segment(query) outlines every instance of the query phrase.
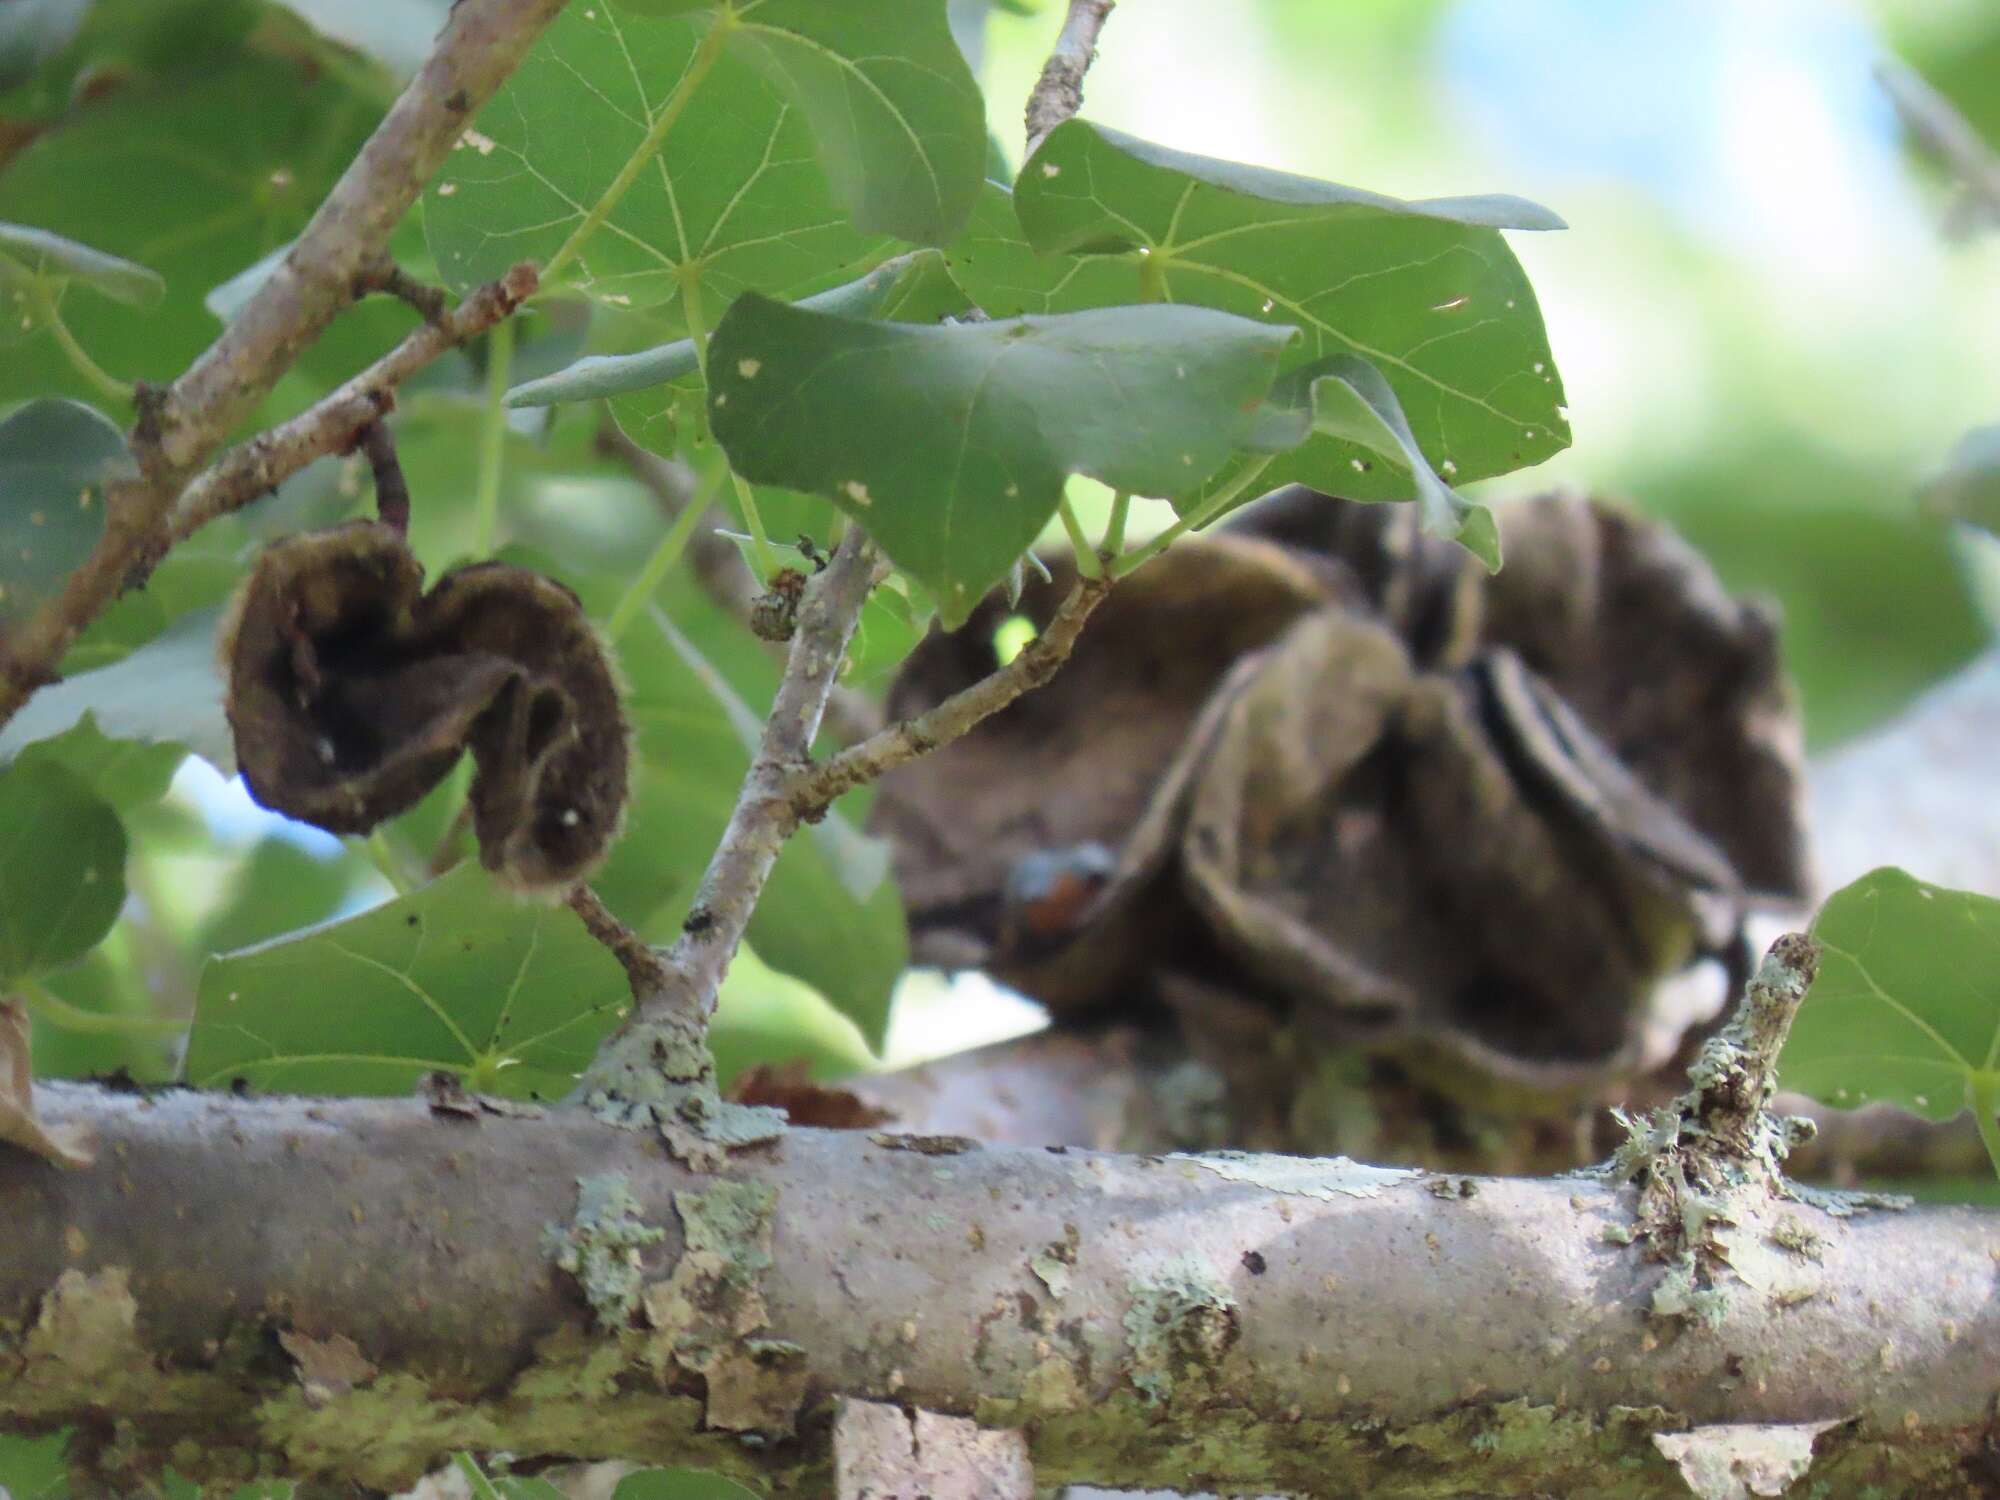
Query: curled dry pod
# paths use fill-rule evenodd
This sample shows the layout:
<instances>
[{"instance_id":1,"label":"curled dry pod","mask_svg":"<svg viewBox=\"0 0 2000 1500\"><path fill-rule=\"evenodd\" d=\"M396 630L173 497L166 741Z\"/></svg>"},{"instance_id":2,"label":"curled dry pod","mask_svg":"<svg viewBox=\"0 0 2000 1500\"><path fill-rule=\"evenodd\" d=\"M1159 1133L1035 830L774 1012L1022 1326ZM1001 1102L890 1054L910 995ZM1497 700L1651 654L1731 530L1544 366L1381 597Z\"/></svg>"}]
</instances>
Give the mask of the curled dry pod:
<instances>
[{"instance_id":1,"label":"curled dry pod","mask_svg":"<svg viewBox=\"0 0 2000 1500\"><path fill-rule=\"evenodd\" d=\"M1095 920L1100 909L1135 910L1123 893L1154 881L1158 861L1126 859L1131 834L1174 768L1204 703L1237 658L1274 638L1299 616L1328 602L1336 586L1316 561L1252 539L1195 537L1180 544L1109 593L1056 677L962 737L886 776L871 815L871 829L891 839L898 884L909 909L913 956L921 963L983 968L1057 1008L1102 1005L1154 956L1162 939L1160 924L1135 941ZM934 632L915 649L889 693L887 711L892 720L918 714L997 667L996 630L1016 612L1039 630L1076 582L1073 559L1049 557L1049 580L1030 577L1015 608L996 590L957 632ZM1096 939L1082 947L1068 940L1082 930Z\"/></svg>"},{"instance_id":2,"label":"curled dry pod","mask_svg":"<svg viewBox=\"0 0 2000 1500\"><path fill-rule=\"evenodd\" d=\"M363 833L416 804L470 748L476 761L471 804L483 861L504 883L524 892L560 891L588 874L616 839L628 790L628 736L610 660L572 592L531 569L483 563L449 572L424 594L422 570L395 529L377 522L357 522L283 539L264 550L231 606L219 638L229 717L244 781L262 805L335 833Z\"/></svg>"},{"instance_id":3,"label":"curled dry pod","mask_svg":"<svg viewBox=\"0 0 2000 1500\"><path fill-rule=\"evenodd\" d=\"M1113 591L1055 681L936 755L883 779L876 822L893 837L919 952L944 918L977 939L933 960L977 963L1057 1009L1165 1004L1192 1037L1255 1053L1258 1028L1388 1052L1465 1094L1483 1080L1498 1103L1539 1107L1658 1063L1696 1018L1686 986L1664 982L1708 955L1736 959L1747 910L1799 900L1804 884L1798 718L1767 611L1728 597L1702 559L1663 526L1575 496L1520 502L1500 512L1509 566L1491 579L1458 548L1422 535L1409 508L1357 505L1294 488L1248 508L1217 536L1190 539ZM965 631L928 640L891 695L919 708L958 682L929 678L945 662L966 678L990 663L990 635L1005 605L990 600ZM1079 885L1091 845L1117 854L1096 892L1036 950L1023 950L1007 925L1022 896L1038 901ZM1126 588L1149 581L1155 597L1123 601L1129 618L1108 630ZM1213 563L1257 557L1254 573Z\"/></svg>"}]
</instances>

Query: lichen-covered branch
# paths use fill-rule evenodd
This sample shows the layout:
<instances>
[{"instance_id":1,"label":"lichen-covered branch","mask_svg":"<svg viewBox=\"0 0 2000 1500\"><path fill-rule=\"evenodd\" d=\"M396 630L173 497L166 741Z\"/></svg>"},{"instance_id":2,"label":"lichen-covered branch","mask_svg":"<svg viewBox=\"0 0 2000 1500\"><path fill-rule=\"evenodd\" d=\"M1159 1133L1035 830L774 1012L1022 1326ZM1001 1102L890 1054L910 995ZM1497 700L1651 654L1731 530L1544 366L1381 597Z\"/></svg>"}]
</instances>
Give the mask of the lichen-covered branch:
<instances>
[{"instance_id":1,"label":"lichen-covered branch","mask_svg":"<svg viewBox=\"0 0 2000 1500\"><path fill-rule=\"evenodd\" d=\"M1034 688L1048 681L1068 657L1087 620L1113 587L1111 579L1102 576L1080 579L1045 627L1011 662L915 717L883 729L816 766L796 770L788 794L799 817L810 819L819 815L841 795L955 739Z\"/></svg>"},{"instance_id":2,"label":"lichen-covered branch","mask_svg":"<svg viewBox=\"0 0 2000 1500\"><path fill-rule=\"evenodd\" d=\"M18 1152L0 1156L0 1196L12 1224L0 1283L0 1431L78 1429L79 1456L102 1464L90 1493L168 1457L192 1478L279 1471L396 1488L456 1448L705 1465L800 1495L830 1493L829 1414L842 1395L961 1415L1028 1433L1037 1481L1404 1496L1528 1492L1684 1496L1684 1481L1654 1437L1727 1444L1726 1424L1831 1424L1801 1436L1809 1478L1831 1494L1968 1495L1989 1458L2000 1357L2000 1214L1942 1207L1838 1218L1809 1203L1778 1202L1740 1237L1706 1322L1661 1315L1655 1298L1665 1270L1631 1239L1637 1194L1605 1182L1436 1177L1285 1157L1149 1157L982 1147L955 1139L793 1129L716 1178L667 1162L653 1141L564 1108L540 1118L431 1112L422 1101L255 1100L180 1091L149 1097L60 1084L40 1091L44 1118L96 1135L99 1168L65 1173Z\"/></svg>"},{"instance_id":3,"label":"lichen-covered branch","mask_svg":"<svg viewBox=\"0 0 2000 1500\"><path fill-rule=\"evenodd\" d=\"M536 289L537 275L531 262L514 266L503 279L481 286L456 307L411 331L396 347L303 412L227 452L189 484L172 510L168 539L176 545L208 523L261 497L317 458L347 450L359 433L391 406L395 388L415 372L512 313Z\"/></svg>"},{"instance_id":4,"label":"lichen-covered branch","mask_svg":"<svg viewBox=\"0 0 2000 1500\"><path fill-rule=\"evenodd\" d=\"M1082 102L1082 82L1094 58L1099 33L1117 0L1069 0L1065 22L1024 108L1028 154L1032 154L1049 132L1076 113Z\"/></svg>"},{"instance_id":5,"label":"lichen-covered branch","mask_svg":"<svg viewBox=\"0 0 2000 1500\"><path fill-rule=\"evenodd\" d=\"M482 0L455 6L431 56L394 105L281 261L206 352L169 388L141 390L133 445L140 472L106 491L106 529L87 559L69 575L59 593L9 635L0 665L0 724L10 718L35 688L50 680L77 634L161 555L170 541L172 513L184 486L214 451L254 410L300 354L380 268L391 233L470 121L561 8L562 0Z\"/></svg>"}]
</instances>

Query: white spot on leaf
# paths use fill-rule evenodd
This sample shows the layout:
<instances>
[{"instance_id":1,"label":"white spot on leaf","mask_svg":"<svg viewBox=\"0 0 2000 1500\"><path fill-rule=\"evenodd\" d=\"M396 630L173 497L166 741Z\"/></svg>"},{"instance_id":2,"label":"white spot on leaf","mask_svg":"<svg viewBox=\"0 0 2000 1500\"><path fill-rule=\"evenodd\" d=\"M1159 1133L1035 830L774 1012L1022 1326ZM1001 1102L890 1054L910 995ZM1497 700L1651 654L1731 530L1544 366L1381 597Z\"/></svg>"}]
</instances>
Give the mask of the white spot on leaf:
<instances>
[{"instance_id":1,"label":"white spot on leaf","mask_svg":"<svg viewBox=\"0 0 2000 1500\"><path fill-rule=\"evenodd\" d=\"M482 156L490 155L496 148L496 142L474 129L468 129L462 133L458 143L460 147L470 147L475 150Z\"/></svg>"},{"instance_id":2,"label":"white spot on leaf","mask_svg":"<svg viewBox=\"0 0 2000 1500\"><path fill-rule=\"evenodd\" d=\"M872 504L872 498L866 485L858 480L849 480L841 486L842 492L857 506L866 507Z\"/></svg>"},{"instance_id":3,"label":"white spot on leaf","mask_svg":"<svg viewBox=\"0 0 2000 1500\"><path fill-rule=\"evenodd\" d=\"M738 361L737 368L739 375L746 380L754 378L761 368L761 361L754 358L745 358Z\"/></svg>"}]
</instances>

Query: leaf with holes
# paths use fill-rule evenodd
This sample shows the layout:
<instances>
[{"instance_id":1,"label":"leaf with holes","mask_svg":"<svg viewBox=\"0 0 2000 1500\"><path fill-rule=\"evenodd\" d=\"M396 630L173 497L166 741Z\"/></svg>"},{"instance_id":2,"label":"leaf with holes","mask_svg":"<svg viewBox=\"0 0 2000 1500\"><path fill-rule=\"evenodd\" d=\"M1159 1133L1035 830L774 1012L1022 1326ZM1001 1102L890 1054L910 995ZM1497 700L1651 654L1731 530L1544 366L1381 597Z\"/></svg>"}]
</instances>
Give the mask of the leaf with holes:
<instances>
[{"instance_id":1,"label":"leaf with holes","mask_svg":"<svg viewBox=\"0 0 2000 1500\"><path fill-rule=\"evenodd\" d=\"M462 293L527 257L548 265L624 177L628 185L598 227L585 238L567 272L582 289L614 306L676 308L685 327L699 328L744 287L795 297L846 279L885 253L883 236L855 228L837 201L814 155L813 133L805 116L747 60L728 50L679 106L674 89L695 61L704 30L700 17L656 20L607 3L569 5L459 143L426 196L426 228L442 279Z\"/></svg>"},{"instance_id":2,"label":"leaf with holes","mask_svg":"<svg viewBox=\"0 0 2000 1500\"><path fill-rule=\"evenodd\" d=\"M1817 976L1801 1008L1780 1060L1781 1083L1829 1105L1846 1108L1888 1101L1936 1122L1949 1119L1968 1107L1983 1108L1988 1136L2000 1129L1991 1117L2000 1104L2000 899L1925 884L1899 869L1883 867L1828 897L1810 929L1824 947Z\"/></svg>"},{"instance_id":3,"label":"leaf with holes","mask_svg":"<svg viewBox=\"0 0 2000 1500\"><path fill-rule=\"evenodd\" d=\"M1351 459L1350 466L1358 476L1367 474L1380 464L1414 486L1425 527L1440 537L1459 541L1494 572L1501 563L1499 534L1490 511L1461 497L1431 468L1415 438L1392 387L1373 365L1352 355L1337 355L1289 370L1280 378L1258 415L1248 446L1266 452L1281 453L1296 449L1314 434L1323 434L1367 451L1372 457Z\"/></svg>"},{"instance_id":4,"label":"leaf with holes","mask_svg":"<svg viewBox=\"0 0 2000 1500\"><path fill-rule=\"evenodd\" d=\"M69 574L86 558L104 530L106 483L129 464L123 439L117 428L91 408L68 400L46 399L31 402L0 420L0 625L23 619L53 597Z\"/></svg>"},{"instance_id":5,"label":"leaf with holes","mask_svg":"<svg viewBox=\"0 0 2000 1500\"><path fill-rule=\"evenodd\" d=\"M1294 331L1202 308L1158 305L935 327L845 319L746 295L723 317L710 344L711 426L736 469L748 479L821 493L865 526L893 560L936 593L947 624L956 624L1033 541L1058 505L1067 474L1081 472L1116 488L1169 497L1193 493L1240 446Z\"/></svg>"},{"instance_id":6,"label":"leaf with holes","mask_svg":"<svg viewBox=\"0 0 2000 1500\"><path fill-rule=\"evenodd\" d=\"M84 780L55 765L15 766L0 774L0 994L15 980L43 975L79 961L104 938L125 900L126 833L116 811L96 795Z\"/></svg>"},{"instance_id":7,"label":"leaf with holes","mask_svg":"<svg viewBox=\"0 0 2000 1500\"><path fill-rule=\"evenodd\" d=\"M1021 171L1013 201L1028 243L1043 254L1110 257L1126 271L1124 300L1162 297L1299 327L1303 336L1286 355L1288 369L1344 353L1377 365L1392 386L1421 450L1442 474L1463 483L1541 462L1570 442L1562 392L1533 290L1499 230L1561 228L1554 215L1522 200L1500 196L1414 202L1171 150L1074 119L1055 130ZM1301 447L1276 458L1263 477L1268 486L1297 481L1357 499L1407 499L1416 494L1412 474L1387 466L1353 469L1370 452L1332 433L1318 433ZM1016 271L989 282L975 262L954 268L976 302L996 316L1038 304L1077 307L1104 298L1102 276L1079 277L1066 291L1023 299Z\"/></svg>"},{"instance_id":8,"label":"leaf with holes","mask_svg":"<svg viewBox=\"0 0 2000 1500\"><path fill-rule=\"evenodd\" d=\"M430 1070L449 1071L478 1091L554 1099L564 1094L630 1001L625 973L566 907L527 906L501 892L486 872L468 863L413 893L346 920L208 961L202 972L185 1068L189 1083L218 1088L240 1079L259 1089L300 1093L403 1094Z\"/></svg>"}]
</instances>

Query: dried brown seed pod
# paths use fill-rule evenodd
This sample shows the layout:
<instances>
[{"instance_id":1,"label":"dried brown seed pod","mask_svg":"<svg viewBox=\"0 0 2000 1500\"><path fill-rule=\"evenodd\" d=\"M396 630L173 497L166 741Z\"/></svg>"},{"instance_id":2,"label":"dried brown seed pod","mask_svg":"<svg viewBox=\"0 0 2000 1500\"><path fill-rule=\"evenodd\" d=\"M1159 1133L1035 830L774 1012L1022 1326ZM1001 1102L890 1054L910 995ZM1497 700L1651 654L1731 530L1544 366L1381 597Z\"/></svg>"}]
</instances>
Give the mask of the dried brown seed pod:
<instances>
[{"instance_id":1,"label":"dried brown seed pod","mask_svg":"<svg viewBox=\"0 0 2000 1500\"><path fill-rule=\"evenodd\" d=\"M231 606L219 635L229 718L245 783L266 807L337 833L364 833L420 801L470 748L476 761L470 804L485 866L522 892L557 892L584 878L606 854L620 827L629 776L628 734L610 661L573 592L532 570L492 562L453 570L425 594L422 569L394 526L356 522L281 540L264 550Z\"/></svg>"},{"instance_id":2,"label":"dried brown seed pod","mask_svg":"<svg viewBox=\"0 0 2000 1500\"><path fill-rule=\"evenodd\" d=\"M1240 1034L1258 1012L1339 1044L1360 1042L1495 1080L1509 1099L1599 1084L1670 1049L1690 1018L1666 979L1706 954L1733 954L1749 907L1800 898L1804 884L1798 719L1766 612L1728 597L1704 562L1663 526L1569 496L1522 502L1501 511L1509 567L1491 580L1458 549L1421 535L1408 508L1357 505L1294 489L1258 504L1201 546L1275 551L1272 570L1230 592L1190 561L1122 631L1085 630L1076 659L1045 689L931 759L884 778L876 824L893 836L919 954L980 966L1060 1010L1162 1001L1194 1030ZM987 663L991 631L1005 605L990 600L974 627L929 641L891 694L893 711L919 708ZM1117 851L1110 876L1054 924L1042 895L1094 845ZM1278 577L1309 577L1312 587L1265 605L1261 630L1230 628ZM1018 886L1040 904L1017 914L1009 900ZM931 942L942 927L959 939L951 954Z\"/></svg>"}]
</instances>

